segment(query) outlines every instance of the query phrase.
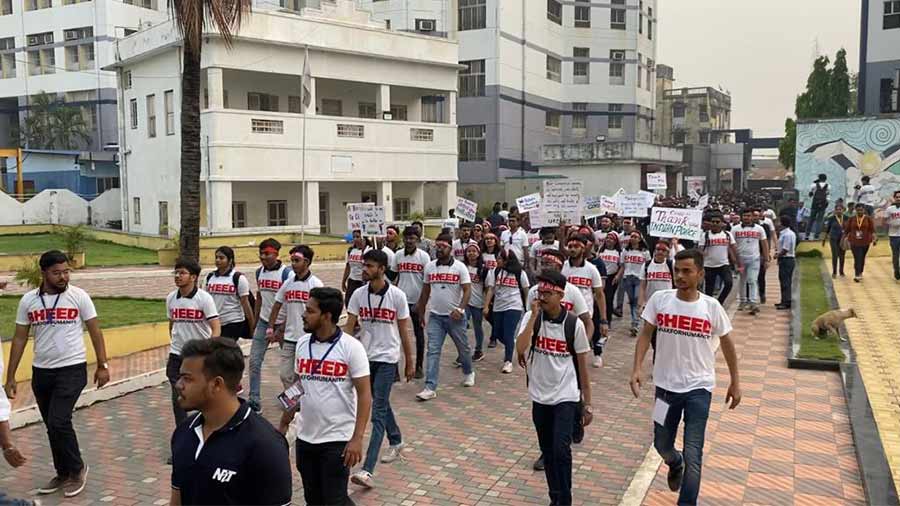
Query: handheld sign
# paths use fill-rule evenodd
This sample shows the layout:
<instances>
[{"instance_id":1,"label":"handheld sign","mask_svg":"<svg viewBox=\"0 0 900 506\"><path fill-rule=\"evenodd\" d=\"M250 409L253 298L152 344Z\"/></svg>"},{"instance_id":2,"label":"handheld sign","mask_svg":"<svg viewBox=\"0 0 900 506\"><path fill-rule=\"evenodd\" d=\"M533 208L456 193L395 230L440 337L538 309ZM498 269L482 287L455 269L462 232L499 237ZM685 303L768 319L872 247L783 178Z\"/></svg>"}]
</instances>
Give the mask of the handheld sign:
<instances>
[{"instance_id":1,"label":"handheld sign","mask_svg":"<svg viewBox=\"0 0 900 506\"><path fill-rule=\"evenodd\" d=\"M616 199L618 206L621 210L621 215L627 217L646 217L648 214L648 207L645 196L641 194L622 194Z\"/></svg>"},{"instance_id":2,"label":"handheld sign","mask_svg":"<svg viewBox=\"0 0 900 506\"><path fill-rule=\"evenodd\" d=\"M620 214L621 210L619 208L615 199L611 197L600 195L602 196L595 196L585 197L584 206L584 217L587 219L605 215L608 214Z\"/></svg>"},{"instance_id":3,"label":"handheld sign","mask_svg":"<svg viewBox=\"0 0 900 506\"><path fill-rule=\"evenodd\" d=\"M459 222L457 218L448 218L443 221L442 225L442 229L446 229L455 230L459 227Z\"/></svg>"},{"instance_id":4,"label":"handheld sign","mask_svg":"<svg viewBox=\"0 0 900 506\"><path fill-rule=\"evenodd\" d=\"M359 203L357 204L347 204L347 211L348 227L350 231L360 230L363 236L380 236L385 235L385 214L383 206L377 206L372 203Z\"/></svg>"},{"instance_id":5,"label":"handheld sign","mask_svg":"<svg viewBox=\"0 0 900 506\"><path fill-rule=\"evenodd\" d=\"M707 208L709 203L709 195L707 194L699 198L696 208L697 209L703 210Z\"/></svg>"},{"instance_id":6,"label":"handheld sign","mask_svg":"<svg viewBox=\"0 0 900 506\"><path fill-rule=\"evenodd\" d=\"M477 203L466 199L462 197L457 197L457 201L455 215L459 218L472 222L474 222L476 218L477 208L478 207Z\"/></svg>"},{"instance_id":7,"label":"handheld sign","mask_svg":"<svg viewBox=\"0 0 900 506\"><path fill-rule=\"evenodd\" d=\"M703 234L702 227L702 220L703 214L702 210L696 209L666 208L653 207L651 214L651 219L648 228L649 235L656 237L672 237L695 241L699 241Z\"/></svg>"},{"instance_id":8,"label":"handheld sign","mask_svg":"<svg viewBox=\"0 0 900 506\"><path fill-rule=\"evenodd\" d=\"M536 210L540 208L541 201L541 197L540 193L535 193L527 195L516 198L516 202L517 206L520 213L524 213Z\"/></svg>"},{"instance_id":9,"label":"handheld sign","mask_svg":"<svg viewBox=\"0 0 900 506\"><path fill-rule=\"evenodd\" d=\"M667 189L666 173L646 173L647 184L647 188L651 190L663 190Z\"/></svg>"},{"instance_id":10,"label":"handheld sign","mask_svg":"<svg viewBox=\"0 0 900 506\"><path fill-rule=\"evenodd\" d=\"M559 214L560 218L565 220L569 223L581 223L583 205L582 190L582 182L573 180L563 179L557 180L544 180L544 194L541 206L543 211L555 212Z\"/></svg>"}]
</instances>

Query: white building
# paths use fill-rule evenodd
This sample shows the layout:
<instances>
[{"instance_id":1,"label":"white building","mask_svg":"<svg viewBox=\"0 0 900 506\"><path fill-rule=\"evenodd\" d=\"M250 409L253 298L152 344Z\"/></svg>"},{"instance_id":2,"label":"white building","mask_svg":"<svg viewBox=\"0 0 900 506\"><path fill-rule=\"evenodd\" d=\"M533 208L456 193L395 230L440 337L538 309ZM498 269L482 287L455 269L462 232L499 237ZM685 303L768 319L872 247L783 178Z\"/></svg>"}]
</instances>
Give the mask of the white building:
<instances>
[{"instance_id":1,"label":"white building","mask_svg":"<svg viewBox=\"0 0 900 506\"><path fill-rule=\"evenodd\" d=\"M861 0L862 8L860 39L860 48L858 109L862 114L869 115L896 113L900 112L900 1L892 0Z\"/></svg>"},{"instance_id":2,"label":"white building","mask_svg":"<svg viewBox=\"0 0 900 506\"><path fill-rule=\"evenodd\" d=\"M9 146L11 130L24 121L31 98L43 91L82 109L82 114L92 133L91 142L80 147L98 152L104 145L117 143L116 108L116 77L114 72L104 71L103 67L115 61L116 42L137 30L167 19L165 0L0 0L0 146Z\"/></svg>"},{"instance_id":3,"label":"white building","mask_svg":"<svg viewBox=\"0 0 900 506\"><path fill-rule=\"evenodd\" d=\"M415 34L389 31L348 0L340 0L297 11L255 11L246 19L230 51L215 32L205 37L202 53L202 109L203 199L202 228L211 233L225 233L237 229L297 230L301 225L304 205L310 230L337 233L346 232L346 204L370 200L385 205L387 221L407 219L411 213L429 210L443 214L456 202L457 160L455 108L458 50L455 41ZM180 39L172 22L165 22L120 41L119 61L111 66L120 72L122 129L120 139L124 227L131 232L163 233L179 224ZM301 81L306 46L309 50L312 85L312 105L302 114ZM305 178L306 196L300 189ZM306 122L305 151L302 142Z\"/></svg>"}]
</instances>

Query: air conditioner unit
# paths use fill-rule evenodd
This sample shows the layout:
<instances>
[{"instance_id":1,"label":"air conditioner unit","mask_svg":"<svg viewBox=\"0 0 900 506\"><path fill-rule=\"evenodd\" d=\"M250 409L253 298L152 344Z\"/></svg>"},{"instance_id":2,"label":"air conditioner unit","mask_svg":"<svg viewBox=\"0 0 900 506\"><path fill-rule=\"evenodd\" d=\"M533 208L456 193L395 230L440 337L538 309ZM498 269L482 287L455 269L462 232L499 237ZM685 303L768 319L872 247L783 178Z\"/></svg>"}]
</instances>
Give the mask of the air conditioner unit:
<instances>
[{"instance_id":1,"label":"air conditioner unit","mask_svg":"<svg viewBox=\"0 0 900 506\"><path fill-rule=\"evenodd\" d=\"M613 51L611 54L611 59L614 61L624 61L625 59L625 52L623 51Z\"/></svg>"},{"instance_id":2,"label":"air conditioner unit","mask_svg":"<svg viewBox=\"0 0 900 506\"><path fill-rule=\"evenodd\" d=\"M64 37L66 41L72 40L76 40L79 38L76 30L66 30L64 33Z\"/></svg>"},{"instance_id":3,"label":"air conditioner unit","mask_svg":"<svg viewBox=\"0 0 900 506\"><path fill-rule=\"evenodd\" d=\"M433 32L436 28L436 24L435 20L429 19L416 19L416 30L422 32Z\"/></svg>"},{"instance_id":4,"label":"air conditioner unit","mask_svg":"<svg viewBox=\"0 0 900 506\"><path fill-rule=\"evenodd\" d=\"M46 44L52 44L53 42L53 34L51 33L45 33L43 39L43 43Z\"/></svg>"},{"instance_id":5,"label":"air conditioner unit","mask_svg":"<svg viewBox=\"0 0 900 506\"><path fill-rule=\"evenodd\" d=\"M29 46L40 45L42 41L41 40L40 41L38 36L31 35L27 37L27 43Z\"/></svg>"}]
</instances>

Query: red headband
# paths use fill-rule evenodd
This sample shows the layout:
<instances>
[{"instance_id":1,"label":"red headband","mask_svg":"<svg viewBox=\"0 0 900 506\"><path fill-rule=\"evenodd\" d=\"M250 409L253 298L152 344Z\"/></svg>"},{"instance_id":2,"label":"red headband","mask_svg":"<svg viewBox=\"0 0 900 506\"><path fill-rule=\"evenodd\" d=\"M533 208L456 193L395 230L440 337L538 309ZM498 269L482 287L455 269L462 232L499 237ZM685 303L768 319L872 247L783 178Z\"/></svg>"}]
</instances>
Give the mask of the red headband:
<instances>
[{"instance_id":1,"label":"red headband","mask_svg":"<svg viewBox=\"0 0 900 506\"><path fill-rule=\"evenodd\" d=\"M291 259L305 260L305 256L301 253L299 252L298 252L291 254Z\"/></svg>"},{"instance_id":2,"label":"red headband","mask_svg":"<svg viewBox=\"0 0 900 506\"><path fill-rule=\"evenodd\" d=\"M467 245L465 249L467 250L470 248L475 248L480 254L481 250L481 249L478 244L474 243L471 243Z\"/></svg>"},{"instance_id":3,"label":"red headband","mask_svg":"<svg viewBox=\"0 0 900 506\"><path fill-rule=\"evenodd\" d=\"M259 251L262 253L271 253L278 254L279 250L278 250L273 247L269 246L264 248Z\"/></svg>"},{"instance_id":4,"label":"red headband","mask_svg":"<svg viewBox=\"0 0 900 506\"><path fill-rule=\"evenodd\" d=\"M554 263L555 264L561 266L563 265L563 261L561 259L554 255L545 253L541 256L542 260Z\"/></svg>"},{"instance_id":5,"label":"red headband","mask_svg":"<svg viewBox=\"0 0 900 506\"><path fill-rule=\"evenodd\" d=\"M538 285L538 291L541 292L547 292L547 291L559 293L565 293L564 288L558 286L547 282L542 281Z\"/></svg>"},{"instance_id":6,"label":"red headband","mask_svg":"<svg viewBox=\"0 0 900 506\"><path fill-rule=\"evenodd\" d=\"M452 247L451 246L451 244L445 241L439 240L437 240L434 242L436 246Z\"/></svg>"}]
</instances>

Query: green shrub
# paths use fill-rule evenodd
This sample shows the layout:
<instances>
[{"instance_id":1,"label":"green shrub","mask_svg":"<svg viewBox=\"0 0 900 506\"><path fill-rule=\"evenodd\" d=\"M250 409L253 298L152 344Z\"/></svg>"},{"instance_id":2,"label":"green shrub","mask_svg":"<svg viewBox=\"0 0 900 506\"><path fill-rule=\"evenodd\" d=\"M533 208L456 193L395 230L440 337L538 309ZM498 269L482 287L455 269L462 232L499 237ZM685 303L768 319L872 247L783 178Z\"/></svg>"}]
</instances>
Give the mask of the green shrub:
<instances>
[{"instance_id":1,"label":"green shrub","mask_svg":"<svg viewBox=\"0 0 900 506\"><path fill-rule=\"evenodd\" d=\"M42 283L42 274L39 262L39 258L35 257L28 263L24 264L21 268L17 270L14 278L17 283L32 288L37 288Z\"/></svg>"},{"instance_id":2,"label":"green shrub","mask_svg":"<svg viewBox=\"0 0 900 506\"><path fill-rule=\"evenodd\" d=\"M71 259L74 254L84 252L86 242L92 240L92 236L88 231L86 227L82 225L78 225L78 226L66 228L61 234L66 252L71 261Z\"/></svg>"}]
</instances>

